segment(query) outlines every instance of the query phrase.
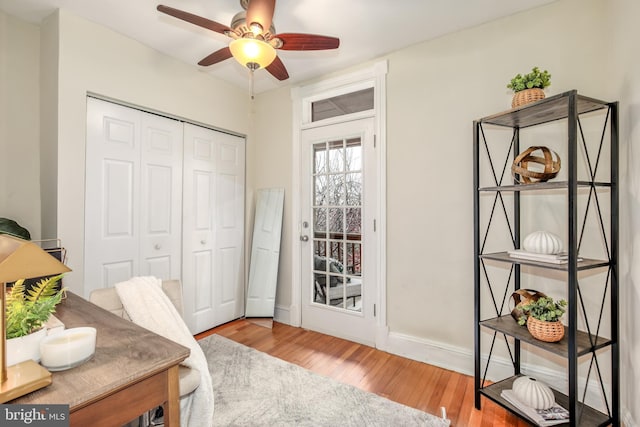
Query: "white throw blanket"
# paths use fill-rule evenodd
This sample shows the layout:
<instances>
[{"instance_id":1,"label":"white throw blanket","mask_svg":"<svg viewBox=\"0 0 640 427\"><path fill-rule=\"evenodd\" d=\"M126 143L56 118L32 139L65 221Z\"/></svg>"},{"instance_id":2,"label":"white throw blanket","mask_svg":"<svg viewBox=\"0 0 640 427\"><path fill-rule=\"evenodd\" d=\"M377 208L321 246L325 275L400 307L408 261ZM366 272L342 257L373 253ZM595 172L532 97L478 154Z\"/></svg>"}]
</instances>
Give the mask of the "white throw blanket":
<instances>
[{"instance_id":1,"label":"white throw blanket","mask_svg":"<svg viewBox=\"0 0 640 427\"><path fill-rule=\"evenodd\" d=\"M180 400L180 419L182 427L210 427L212 423L214 408L213 388L206 358L201 348L189 331L184 321L173 304L162 289L160 279L153 277L134 277L127 281L118 283L115 287L125 310L133 322L151 331L189 348L191 352L189 357L181 363L185 366L197 369L200 373L200 386L192 393Z\"/></svg>"}]
</instances>

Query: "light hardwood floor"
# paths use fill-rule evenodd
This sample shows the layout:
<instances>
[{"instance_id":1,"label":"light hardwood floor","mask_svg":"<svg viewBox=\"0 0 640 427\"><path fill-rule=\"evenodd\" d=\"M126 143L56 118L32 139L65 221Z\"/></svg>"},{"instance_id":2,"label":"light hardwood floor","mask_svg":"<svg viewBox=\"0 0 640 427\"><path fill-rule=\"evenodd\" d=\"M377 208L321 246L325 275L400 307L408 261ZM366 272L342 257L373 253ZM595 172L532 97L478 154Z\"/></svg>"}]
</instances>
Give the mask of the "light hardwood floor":
<instances>
[{"instance_id":1,"label":"light hardwood floor","mask_svg":"<svg viewBox=\"0 0 640 427\"><path fill-rule=\"evenodd\" d=\"M387 353L373 348L337 338L275 322L272 328L267 328L246 320L237 320L195 336L199 339L215 333L284 360L337 380L432 414L440 415L440 407L445 407L452 426L527 426L530 425L483 397L481 412L474 408L474 386L472 377Z\"/></svg>"}]
</instances>

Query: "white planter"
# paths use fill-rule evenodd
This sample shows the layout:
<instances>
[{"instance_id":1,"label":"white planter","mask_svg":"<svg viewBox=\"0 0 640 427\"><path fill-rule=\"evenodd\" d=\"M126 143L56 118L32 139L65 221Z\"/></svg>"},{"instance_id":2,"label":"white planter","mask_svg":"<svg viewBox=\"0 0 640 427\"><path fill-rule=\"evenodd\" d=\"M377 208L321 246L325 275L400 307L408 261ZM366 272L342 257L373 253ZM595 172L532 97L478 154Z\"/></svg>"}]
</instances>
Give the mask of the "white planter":
<instances>
[{"instance_id":1,"label":"white planter","mask_svg":"<svg viewBox=\"0 0 640 427\"><path fill-rule=\"evenodd\" d=\"M43 328L35 332L26 336L8 339L6 342L6 348L7 366L11 366L18 363L31 359L37 362L40 362L40 343L46 336L46 328Z\"/></svg>"}]
</instances>

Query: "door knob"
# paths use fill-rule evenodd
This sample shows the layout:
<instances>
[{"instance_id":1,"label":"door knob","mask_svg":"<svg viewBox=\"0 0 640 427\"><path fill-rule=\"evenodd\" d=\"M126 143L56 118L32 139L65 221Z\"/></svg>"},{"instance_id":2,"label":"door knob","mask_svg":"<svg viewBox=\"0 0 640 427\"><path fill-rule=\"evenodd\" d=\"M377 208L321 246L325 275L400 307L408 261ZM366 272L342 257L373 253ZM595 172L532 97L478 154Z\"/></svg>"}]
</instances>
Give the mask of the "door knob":
<instances>
[{"instance_id":1,"label":"door knob","mask_svg":"<svg viewBox=\"0 0 640 427\"><path fill-rule=\"evenodd\" d=\"M155 243L154 248L157 250L161 249L161 245L160 244L156 244Z\"/></svg>"},{"instance_id":2,"label":"door knob","mask_svg":"<svg viewBox=\"0 0 640 427\"><path fill-rule=\"evenodd\" d=\"M301 235L300 238L301 241L306 242L310 239L309 238L308 235Z\"/></svg>"}]
</instances>

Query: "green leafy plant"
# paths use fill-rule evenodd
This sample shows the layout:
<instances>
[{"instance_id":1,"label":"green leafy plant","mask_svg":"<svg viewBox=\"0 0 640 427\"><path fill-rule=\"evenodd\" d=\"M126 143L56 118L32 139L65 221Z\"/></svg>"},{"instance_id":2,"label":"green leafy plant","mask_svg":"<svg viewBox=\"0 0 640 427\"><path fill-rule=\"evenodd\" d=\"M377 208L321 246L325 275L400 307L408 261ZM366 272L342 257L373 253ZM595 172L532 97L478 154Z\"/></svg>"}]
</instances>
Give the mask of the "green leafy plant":
<instances>
[{"instance_id":1,"label":"green leafy plant","mask_svg":"<svg viewBox=\"0 0 640 427\"><path fill-rule=\"evenodd\" d=\"M515 92L518 92L527 89L538 88L543 89L551 85L550 81L551 75L547 70L541 71L538 67L534 67L530 73L524 75L518 74L513 78L511 80L507 87Z\"/></svg>"},{"instance_id":2,"label":"green leafy plant","mask_svg":"<svg viewBox=\"0 0 640 427\"><path fill-rule=\"evenodd\" d=\"M25 228L19 225L16 221L6 218L0 218L0 234L6 234L21 238L25 240L31 240L30 232Z\"/></svg>"},{"instance_id":3,"label":"green leafy plant","mask_svg":"<svg viewBox=\"0 0 640 427\"><path fill-rule=\"evenodd\" d=\"M537 300L524 304L521 308L524 314L518 319L518 324L525 325L528 316L531 316L541 321L554 322L559 320L565 312L567 304L566 300L555 301L550 297L542 297Z\"/></svg>"},{"instance_id":4,"label":"green leafy plant","mask_svg":"<svg viewBox=\"0 0 640 427\"><path fill-rule=\"evenodd\" d=\"M66 289L56 290L56 285L63 276L62 274L43 279L30 289L25 291L24 283L24 279L16 281L6 299L6 337L7 339L25 336L40 329L49 318L51 314L55 312L56 305L61 302Z\"/></svg>"}]
</instances>

